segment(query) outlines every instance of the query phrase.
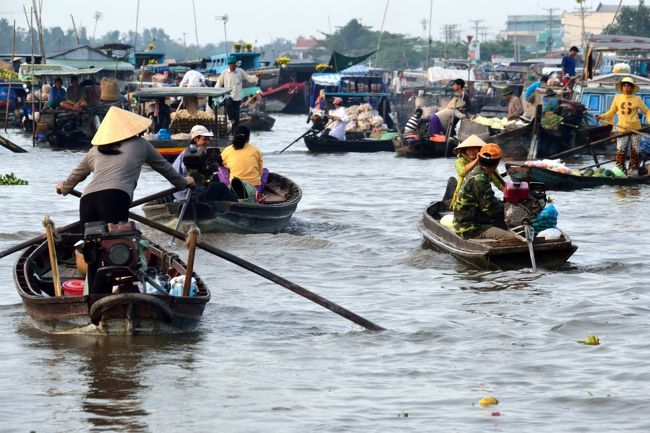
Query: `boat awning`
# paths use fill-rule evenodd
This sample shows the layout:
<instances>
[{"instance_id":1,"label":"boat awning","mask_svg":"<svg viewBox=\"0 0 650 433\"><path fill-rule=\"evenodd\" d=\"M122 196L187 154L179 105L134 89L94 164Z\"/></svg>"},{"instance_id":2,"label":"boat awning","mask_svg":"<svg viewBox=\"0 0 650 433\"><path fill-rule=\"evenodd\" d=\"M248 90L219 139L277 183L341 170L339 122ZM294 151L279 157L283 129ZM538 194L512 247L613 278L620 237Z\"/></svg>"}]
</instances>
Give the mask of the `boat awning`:
<instances>
[{"instance_id":1,"label":"boat awning","mask_svg":"<svg viewBox=\"0 0 650 433\"><path fill-rule=\"evenodd\" d=\"M341 74L335 73L314 73L311 78L314 84L321 86L339 86L341 78Z\"/></svg>"},{"instance_id":2,"label":"boat awning","mask_svg":"<svg viewBox=\"0 0 650 433\"><path fill-rule=\"evenodd\" d=\"M644 37L621 35L591 35L588 40L588 47L593 51L650 51L650 38Z\"/></svg>"},{"instance_id":3,"label":"boat awning","mask_svg":"<svg viewBox=\"0 0 650 433\"><path fill-rule=\"evenodd\" d=\"M200 97L218 97L229 93L231 91L223 88L205 87L160 87L156 88L142 88L133 92L133 96L141 98L150 98L152 99L166 97L189 97L193 96Z\"/></svg>"},{"instance_id":4,"label":"boat awning","mask_svg":"<svg viewBox=\"0 0 650 433\"><path fill-rule=\"evenodd\" d=\"M68 66L81 69L98 68L113 71L134 71L134 66L129 63L121 61L103 60L84 60L52 59L47 59L47 65L55 65Z\"/></svg>"},{"instance_id":5,"label":"boat awning","mask_svg":"<svg viewBox=\"0 0 650 433\"><path fill-rule=\"evenodd\" d=\"M64 76L87 75L94 75L103 70L103 68L93 68L85 69L67 68L63 69L49 68L51 69L34 70L34 76Z\"/></svg>"}]
</instances>

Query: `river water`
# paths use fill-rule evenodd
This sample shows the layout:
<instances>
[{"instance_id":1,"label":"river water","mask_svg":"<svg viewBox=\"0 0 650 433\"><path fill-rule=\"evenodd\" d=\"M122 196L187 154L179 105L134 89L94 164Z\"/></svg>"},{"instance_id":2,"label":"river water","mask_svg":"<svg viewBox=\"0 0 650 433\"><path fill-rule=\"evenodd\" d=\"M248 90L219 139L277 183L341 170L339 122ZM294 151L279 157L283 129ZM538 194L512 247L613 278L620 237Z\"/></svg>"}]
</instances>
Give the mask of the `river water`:
<instances>
[{"instance_id":1,"label":"river water","mask_svg":"<svg viewBox=\"0 0 650 433\"><path fill-rule=\"evenodd\" d=\"M278 235L203 234L202 239L318 293L388 329L372 334L283 288L200 250L195 270L206 280L213 294L197 333L186 335L129 338L47 335L34 329L13 286L12 267L18 253L0 260L0 276L5 282L0 303L0 432L75 432L98 431L145 432L266 432L509 431L561 432L649 431L650 353L649 239L647 235L650 187L602 188L572 192L549 192L559 212L559 225L580 247L561 271L477 271L444 254L424 249L417 226L425 205L441 196L454 164L452 159L421 160L401 159L391 153L312 155L301 141L282 154L277 152L306 129L303 116L278 116L274 132L257 134L251 139L265 152L265 166L298 182L305 194L289 227ZM77 219L77 198L56 196L54 188L83 156L81 151L53 151L44 146L31 147L31 139L11 130L8 137L30 151L16 155L0 147L0 175L11 171L30 182L28 186L0 186L0 251L42 233L42 216L48 213L59 226ZM141 176L136 198L167 188L164 179L147 168ZM477 402L484 396L496 396L500 405L484 408ZM578 344L590 334L600 337L600 347ZM146 229L147 234L164 243L165 237ZM589 165L588 158L575 163Z\"/></svg>"}]
</instances>

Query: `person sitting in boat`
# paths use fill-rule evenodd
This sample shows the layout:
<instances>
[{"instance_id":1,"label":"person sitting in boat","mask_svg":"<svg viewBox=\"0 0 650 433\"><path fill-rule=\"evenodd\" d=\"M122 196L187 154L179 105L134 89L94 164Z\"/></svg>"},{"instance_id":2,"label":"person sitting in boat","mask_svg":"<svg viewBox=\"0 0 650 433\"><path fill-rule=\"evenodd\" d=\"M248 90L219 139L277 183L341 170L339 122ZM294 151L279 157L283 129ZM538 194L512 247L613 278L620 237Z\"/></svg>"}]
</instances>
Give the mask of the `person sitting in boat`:
<instances>
[{"instance_id":1,"label":"person sitting in boat","mask_svg":"<svg viewBox=\"0 0 650 433\"><path fill-rule=\"evenodd\" d=\"M60 103L60 107L67 110L78 111L82 111L87 105L84 94L83 95L83 90L79 84L79 78L76 76L71 76L71 85L66 91L65 99Z\"/></svg>"},{"instance_id":2,"label":"person sitting in boat","mask_svg":"<svg viewBox=\"0 0 650 433\"><path fill-rule=\"evenodd\" d=\"M260 186L262 182L263 164L263 156L260 150L256 146L249 142L250 136L250 129L243 125L239 125L234 132L233 143L224 149L221 154L223 165L230 170L230 178L231 184L235 178L245 182L255 187ZM254 201L255 194L253 191L252 195ZM243 200L245 197L238 196Z\"/></svg>"},{"instance_id":3,"label":"person sitting in boat","mask_svg":"<svg viewBox=\"0 0 650 433\"><path fill-rule=\"evenodd\" d=\"M330 127L325 129L324 136L334 138L338 140L345 141L346 139L346 126L349 121L346 109L343 105L343 100L339 97L334 97L333 104L335 109L328 114L329 123Z\"/></svg>"},{"instance_id":4,"label":"person sitting in boat","mask_svg":"<svg viewBox=\"0 0 650 433\"><path fill-rule=\"evenodd\" d=\"M534 103L534 97L535 93L538 88L544 88L547 84L549 78L548 75L542 75L539 80L535 81L526 88L524 95L524 99L528 102L532 104Z\"/></svg>"},{"instance_id":5,"label":"person sitting in boat","mask_svg":"<svg viewBox=\"0 0 650 433\"><path fill-rule=\"evenodd\" d=\"M246 108L249 114L259 114L265 110L265 104L262 97L262 90L257 90L255 94L250 96L242 105L242 108Z\"/></svg>"},{"instance_id":6,"label":"person sitting in boat","mask_svg":"<svg viewBox=\"0 0 650 433\"><path fill-rule=\"evenodd\" d=\"M154 110L152 114L154 122L154 132L158 133L157 132L161 129L168 129L171 122L171 108L166 102L165 98L157 98L155 103Z\"/></svg>"},{"instance_id":7,"label":"person sitting in boat","mask_svg":"<svg viewBox=\"0 0 650 433\"><path fill-rule=\"evenodd\" d=\"M455 203L463 181L466 175L473 170L478 163L478 154L482 147L488 144L475 134L471 135L456 147L453 151L457 158L455 166L458 178L456 189L450 203L450 208L454 209ZM490 181L502 192L505 186L505 182L499 173L495 171L490 176Z\"/></svg>"},{"instance_id":8,"label":"person sitting in boat","mask_svg":"<svg viewBox=\"0 0 650 433\"><path fill-rule=\"evenodd\" d=\"M483 146L478 153L478 164L466 175L461 184L454 209L454 229L459 236L466 239L473 238L502 240L511 239L517 239L516 235L506 229L504 218L504 205L502 201L497 199L491 186L491 178L497 171L501 156L501 150L498 145L490 143Z\"/></svg>"},{"instance_id":9,"label":"person sitting in boat","mask_svg":"<svg viewBox=\"0 0 650 433\"><path fill-rule=\"evenodd\" d=\"M422 108L416 108L413 115L407 120L404 130L404 135L411 134L419 134L419 127L420 121L422 117L423 112Z\"/></svg>"},{"instance_id":10,"label":"person sitting in boat","mask_svg":"<svg viewBox=\"0 0 650 433\"><path fill-rule=\"evenodd\" d=\"M59 194L68 194L80 182L87 178L93 172L93 179L85 186L79 205L80 218L82 226L87 222L102 221L113 223L128 221L129 208L143 164L147 164L162 175L177 188L182 190L194 184L194 178L181 176L160 154L149 142L140 136L152 123L151 119L139 115L116 107L110 107L92 140L92 147L77 166L64 181L56 185L56 189Z\"/></svg>"},{"instance_id":11,"label":"person sitting in boat","mask_svg":"<svg viewBox=\"0 0 650 433\"><path fill-rule=\"evenodd\" d=\"M61 102L65 100L66 90L63 86L63 82L62 78L58 77L55 80L55 85L51 89L49 95L48 102L48 106L53 109L60 107Z\"/></svg>"},{"instance_id":12,"label":"person sitting in boat","mask_svg":"<svg viewBox=\"0 0 650 433\"><path fill-rule=\"evenodd\" d=\"M508 86L502 90L502 96L508 103L508 107L507 120L515 120L524 114L523 104L518 96L514 95L514 91L512 87Z\"/></svg>"},{"instance_id":13,"label":"person sitting in boat","mask_svg":"<svg viewBox=\"0 0 650 433\"><path fill-rule=\"evenodd\" d=\"M608 121L615 115L617 116L616 128L618 133L637 131L642 128L638 112L640 110L645 114L646 118L650 117L649 109L640 97L634 94L639 91L639 86L635 84L632 77L624 77L616 86L617 90L622 93L615 96L609 110L601 115L595 115L596 119ZM627 152L628 146L630 149L630 162L627 174L631 176L639 176L639 160L640 136L634 132L632 134L617 138L616 159L616 166L624 172L626 163Z\"/></svg>"},{"instance_id":14,"label":"person sitting in boat","mask_svg":"<svg viewBox=\"0 0 650 433\"><path fill-rule=\"evenodd\" d=\"M449 127L453 130L455 121L456 119L460 119L467 116L461 111L465 106L465 102L459 100L455 100L452 102L451 100L447 107L431 115L429 120L428 131L430 136L435 137L443 136L443 139ZM450 131L450 136L453 135L451 130ZM452 104L452 108L448 106Z\"/></svg>"},{"instance_id":15,"label":"person sitting in boat","mask_svg":"<svg viewBox=\"0 0 650 433\"><path fill-rule=\"evenodd\" d=\"M237 198L226 185L218 181L213 181L215 172L218 170L220 159L218 148L209 148L210 138L215 135L203 125L196 125L191 129L190 136L190 145L178 155L172 165L175 170L182 176L192 176L195 180L197 184L196 196L194 198L198 201L229 201L236 202ZM174 198L178 201L182 201L186 199L187 195L187 191L179 191L174 194Z\"/></svg>"},{"instance_id":16,"label":"person sitting in boat","mask_svg":"<svg viewBox=\"0 0 650 433\"><path fill-rule=\"evenodd\" d=\"M197 64L190 64L190 70L186 71L179 84L179 87L204 87L206 83L206 79L203 74L196 70Z\"/></svg>"},{"instance_id":17,"label":"person sitting in boat","mask_svg":"<svg viewBox=\"0 0 650 433\"><path fill-rule=\"evenodd\" d=\"M559 107L560 103L560 99L556 92L551 88L546 88L544 92L542 114L549 112L555 112Z\"/></svg>"}]
</instances>

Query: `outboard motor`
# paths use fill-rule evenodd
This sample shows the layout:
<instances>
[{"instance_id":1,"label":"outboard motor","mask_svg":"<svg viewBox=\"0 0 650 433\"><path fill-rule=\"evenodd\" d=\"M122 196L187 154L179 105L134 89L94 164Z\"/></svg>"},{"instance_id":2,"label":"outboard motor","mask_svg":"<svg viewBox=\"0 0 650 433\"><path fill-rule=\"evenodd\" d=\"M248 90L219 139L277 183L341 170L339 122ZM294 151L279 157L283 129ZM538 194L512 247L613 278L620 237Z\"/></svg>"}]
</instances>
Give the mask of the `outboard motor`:
<instances>
[{"instance_id":1,"label":"outboard motor","mask_svg":"<svg viewBox=\"0 0 650 433\"><path fill-rule=\"evenodd\" d=\"M545 185L540 182L514 182L507 181L504 190L504 198L505 202L504 211L506 224L511 230L523 226L525 222L529 224L542 210L546 205L546 194Z\"/></svg>"},{"instance_id":2,"label":"outboard motor","mask_svg":"<svg viewBox=\"0 0 650 433\"><path fill-rule=\"evenodd\" d=\"M102 222L86 222L82 249L85 260L88 266L89 294L110 293L114 286L118 286L118 291L125 292L139 291L136 284L142 278L138 278L138 272L141 266L139 250L140 232L132 221L116 224Z\"/></svg>"}]
</instances>

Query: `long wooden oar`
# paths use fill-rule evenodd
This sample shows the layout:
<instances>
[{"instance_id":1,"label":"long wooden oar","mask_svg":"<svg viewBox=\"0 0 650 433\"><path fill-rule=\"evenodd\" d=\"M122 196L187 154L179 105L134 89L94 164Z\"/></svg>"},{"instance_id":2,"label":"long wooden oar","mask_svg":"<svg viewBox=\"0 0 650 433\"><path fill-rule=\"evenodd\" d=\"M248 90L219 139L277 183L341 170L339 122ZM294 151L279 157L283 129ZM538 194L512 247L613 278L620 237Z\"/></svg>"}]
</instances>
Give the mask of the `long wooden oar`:
<instances>
[{"instance_id":1,"label":"long wooden oar","mask_svg":"<svg viewBox=\"0 0 650 433\"><path fill-rule=\"evenodd\" d=\"M1 252L0 253L0 258L4 257L29 247L34 244L42 242L46 240L46 235L41 235L39 236L23 242ZM171 194L179 190L175 188L172 188L138 199L132 202L130 206L132 208L148 202ZM79 224L79 220L75 222L56 229L57 234L58 233L64 232ZM72 195L81 194L75 191L71 193Z\"/></svg>"},{"instance_id":2,"label":"long wooden oar","mask_svg":"<svg viewBox=\"0 0 650 433\"><path fill-rule=\"evenodd\" d=\"M630 133L639 135L639 136L647 138L650 138L650 134L644 133L639 130L634 129L630 128L621 127L620 125L616 125L612 122L601 120L602 123L608 125L614 126L619 129L621 129Z\"/></svg>"},{"instance_id":3,"label":"long wooden oar","mask_svg":"<svg viewBox=\"0 0 650 433\"><path fill-rule=\"evenodd\" d=\"M567 150L548 157L545 159L555 159L578 153L587 149L607 143L612 141L620 137L626 136L632 134L632 132L623 132L623 133L612 135L608 137ZM647 130L650 126L645 126L647 127L641 128L641 130Z\"/></svg>"},{"instance_id":4,"label":"long wooden oar","mask_svg":"<svg viewBox=\"0 0 650 433\"><path fill-rule=\"evenodd\" d=\"M55 296L57 297L61 297L62 293L60 277L58 267L58 263L55 244L54 235L54 225L52 221L49 216L45 216L43 223L44 228L45 226L47 243L53 281Z\"/></svg>"},{"instance_id":5,"label":"long wooden oar","mask_svg":"<svg viewBox=\"0 0 650 433\"><path fill-rule=\"evenodd\" d=\"M0 145L6 148L15 153L25 153L28 151L12 142L6 138L2 136L0 136Z\"/></svg>"},{"instance_id":6,"label":"long wooden oar","mask_svg":"<svg viewBox=\"0 0 650 433\"><path fill-rule=\"evenodd\" d=\"M371 331L382 331L384 328L330 301L325 298L302 287L275 274L241 258L204 242L198 241L196 246L210 253L226 260L263 277L290 290L295 293L302 296L359 325ZM130 212L129 217L134 220L151 227L164 233L185 241L187 237L185 234L166 226L150 220L140 215Z\"/></svg>"}]
</instances>

